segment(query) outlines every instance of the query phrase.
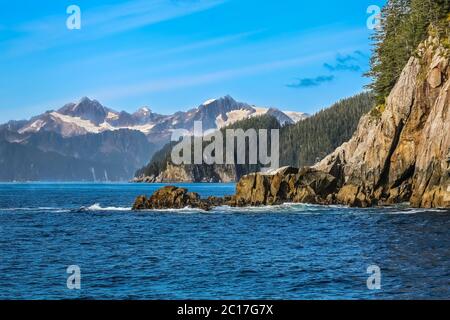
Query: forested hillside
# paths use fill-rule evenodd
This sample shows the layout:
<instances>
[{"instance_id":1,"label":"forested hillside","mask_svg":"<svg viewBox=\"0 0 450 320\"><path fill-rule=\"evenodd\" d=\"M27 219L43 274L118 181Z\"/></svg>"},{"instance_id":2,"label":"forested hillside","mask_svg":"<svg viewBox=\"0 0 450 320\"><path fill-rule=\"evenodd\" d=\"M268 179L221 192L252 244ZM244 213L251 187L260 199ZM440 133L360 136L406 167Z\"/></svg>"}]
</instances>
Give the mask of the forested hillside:
<instances>
[{"instance_id":1,"label":"forested hillside","mask_svg":"<svg viewBox=\"0 0 450 320\"><path fill-rule=\"evenodd\" d=\"M280 164L285 166L288 165L298 167L312 165L323 158L344 142L350 139L356 129L361 116L371 110L374 105L372 93L362 93L352 97L341 100L329 108L323 110L309 118L294 125L284 127L281 132L280 139Z\"/></svg>"},{"instance_id":2,"label":"forested hillside","mask_svg":"<svg viewBox=\"0 0 450 320\"><path fill-rule=\"evenodd\" d=\"M373 37L374 47L371 62L371 70L366 74L374 80L368 87L374 91L376 98L377 104L384 104L386 98L394 86L409 58L414 55L419 44L428 37L429 28L431 27L445 39L444 44L449 47L449 40L450 32L448 25L450 18L450 0L390 0L385 6L382 11L381 27L375 33Z\"/></svg>"}]
</instances>

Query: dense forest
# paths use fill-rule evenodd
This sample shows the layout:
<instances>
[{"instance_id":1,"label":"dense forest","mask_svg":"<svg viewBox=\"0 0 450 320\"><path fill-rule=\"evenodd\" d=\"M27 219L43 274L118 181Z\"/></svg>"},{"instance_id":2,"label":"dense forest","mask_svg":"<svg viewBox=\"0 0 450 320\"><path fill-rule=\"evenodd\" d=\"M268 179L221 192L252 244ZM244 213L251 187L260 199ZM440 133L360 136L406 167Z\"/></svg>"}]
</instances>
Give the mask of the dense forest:
<instances>
[{"instance_id":1,"label":"dense forest","mask_svg":"<svg viewBox=\"0 0 450 320\"><path fill-rule=\"evenodd\" d=\"M284 127L281 132L280 137L280 164L299 167L312 165L326 156L343 143L349 140L355 131L361 116L370 111L374 106L373 94L365 92L349 98L341 100L329 108L323 110L309 118L294 125Z\"/></svg>"},{"instance_id":2,"label":"dense forest","mask_svg":"<svg viewBox=\"0 0 450 320\"><path fill-rule=\"evenodd\" d=\"M374 44L373 53L371 60L371 70L366 74L374 80L369 86L373 91L375 95L377 104L382 105L392 89L401 73L409 58L415 54L415 51L420 43L427 38L430 31L440 34L444 44L449 47L450 0L389 0L383 9L381 15L381 24L374 34L372 39Z\"/></svg>"},{"instance_id":3,"label":"dense forest","mask_svg":"<svg viewBox=\"0 0 450 320\"><path fill-rule=\"evenodd\" d=\"M332 106L319 112L311 117L296 124L282 127L275 118L267 115L243 120L223 129L222 133L227 129L241 129L245 131L251 128L257 129L280 129L279 149L280 153L280 165L284 166L288 165L298 167L311 165L331 152L345 141L349 140L355 130L362 115L371 110L375 104L372 93L365 92L338 102ZM175 142L166 145L163 149L156 153L149 164L137 172L135 176L158 176L160 172L164 171L170 161L170 154ZM238 176L253 172L259 171L262 166L258 165L236 165L235 169ZM203 166L188 165L189 172L200 172L204 175L213 170L212 166L201 165ZM269 151L270 149L270 138L269 140Z\"/></svg>"}]
</instances>

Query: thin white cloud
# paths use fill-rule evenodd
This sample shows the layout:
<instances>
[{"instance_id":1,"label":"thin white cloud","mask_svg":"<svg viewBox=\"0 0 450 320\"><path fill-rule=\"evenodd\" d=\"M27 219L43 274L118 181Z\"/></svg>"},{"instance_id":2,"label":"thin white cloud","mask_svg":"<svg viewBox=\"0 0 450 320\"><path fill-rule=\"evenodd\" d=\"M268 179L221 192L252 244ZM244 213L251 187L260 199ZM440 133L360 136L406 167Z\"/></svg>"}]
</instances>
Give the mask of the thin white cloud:
<instances>
[{"instance_id":1,"label":"thin white cloud","mask_svg":"<svg viewBox=\"0 0 450 320\"><path fill-rule=\"evenodd\" d=\"M332 57L336 53L331 51L316 54L299 58L295 58L271 61L264 63L252 65L245 67L226 69L221 70L204 74L175 77L160 79L144 83L128 84L100 89L89 94L101 100L107 100L134 96L138 95L184 88L220 81L259 74L290 67L306 65L310 63Z\"/></svg>"},{"instance_id":2,"label":"thin white cloud","mask_svg":"<svg viewBox=\"0 0 450 320\"><path fill-rule=\"evenodd\" d=\"M173 48L158 52L157 55L164 55L178 53L183 53L189 51L207 48L222 45L228 43L248 37L259 33L264 30L256 30L258 31L253 31L240 33L236 34L228 35L207 40L195 42L190 44Z\"/></svg>"},{"instance_id":3,"label":"thin white cloud","mask_svg":"<svg viewBox=\"0 0 450 320\"><path fill-rule=\"evenodd\" d=\"M145 48L122 50L100 54L85 59L67 62L70 64L80 65L104 63L107 62L125 58L130 59L137 59L145 57L147 59L151 59L157 57L166 56L171 54L184 53L182 54L193 51L217 47L238 41L252 36L263 31L261 30L255 30L257 31L252 31L226 35L206 40L197 41L186 45L178 46L171 48L167 48L156 51L152 49ZM187 65L190 63L180 62L177 61L171 64L171 66L177 65L180 66ZM201 58L194 61L203 61L205 58Z\"/></svg>"},{"instance_id":4,"label":"thin white cloud","mask_svg":"<svg viewBox=\"0 0 450 320\"><path fill-rule=\"evenodd\" d=\"M120 64L124 59L142 62L137 70L128 70L136 77L145 73L150 74L157 72L180 70L186 67L196 65L202 68L208 65L216 66L218 62L222 65L230 61L230 57L238 57L242 61L253 61L255 53L263 53L267 56L280 57L284 60L295 52L299 55L310 54L314 52L304 48L315 48L318 43L339 42L343 39L351 39L361 37L362 33L366 32L365 29L355 29L342 31L336 34L331 34L325 38L316 32L309 34L294 34L287 37L269 39L263 38L256 38L251 41L237 42L242 39L251 39L253 35L264 33L265 29L257 30L225 35L207 40L203 40L171 48L162 48L158 50L142 47L98 54L85 59L66 61L61 68L72 67L84 67L88 65L109 65ZM170 63L153 63L153 59L163 57L166 61L167 55L183 53L182 57L170 60ZM200 52L200 54L188 55L189 51ZM215 51L205 51L204 48L215 48ZM236 45L229 46L235 42ZM216 49L223 46L220 50Z\"/></svg>"},{"instance_id":5,"label":"thin white cloud","mask_svg":"<svg viewBox=\"0 0 450 320\"><path fill-rule=\"evenodd\" d=\"M225 2L225 0L141 0L139 1L131 1L110 7L103 7L91 12L86 12L85 19L85 27L88 28L91 26L97 28L96 35L107 35L113 33L121 32L142 27L148 25L181 17L212 8Z\"/></svg>"},{"instance_id":6,"label":"thin white cloud","mask_svg":"<svg viewBox=\"0 0 450 320\"><path fill-rule=\"evenodd\" d=\"M0 45L7 47L10 54L22 54L42 50L61 45L71 44L83 41L90 41L118 33L123 32L174 19L210 9L223 3L228 0L134 0L118 4L87 9L81 8L81 30L67 31L65 21L68 17L64 12L59 16L46 17L17 26L13 29L24 35Z\"/></svg>"}]
</instances>

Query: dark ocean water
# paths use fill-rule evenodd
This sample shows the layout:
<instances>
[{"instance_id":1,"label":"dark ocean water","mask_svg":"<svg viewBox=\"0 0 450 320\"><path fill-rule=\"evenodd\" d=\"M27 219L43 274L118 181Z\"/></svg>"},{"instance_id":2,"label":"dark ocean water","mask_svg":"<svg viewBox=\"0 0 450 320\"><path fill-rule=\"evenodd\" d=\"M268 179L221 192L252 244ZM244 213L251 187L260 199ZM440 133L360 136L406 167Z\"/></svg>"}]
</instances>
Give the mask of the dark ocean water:
<instances>
[{"instance_id":1,"label":"dark ocean water","mask_svg":"<svg viewBox=\"0 0 450 320\"><path fill-rule=\"evenodd\" d=\"M220 208L208 213L194 210L147 212L136 213L129 210L136 195L151 193L162 185L110 184L0 184L0 299L219 299L433 299L437 298L450 299L450 212L439 210L416 210L403 207L370 209L358 209L287 204L279 207L238 209ZM235 185L196 184L187 186L203 196L233 194ZM367 267L377 264L381 269L381 290L373 291L367 289ZM66 267L77 264L81 269L81 290L68 290Z\"/></svg>"}]
</instances>

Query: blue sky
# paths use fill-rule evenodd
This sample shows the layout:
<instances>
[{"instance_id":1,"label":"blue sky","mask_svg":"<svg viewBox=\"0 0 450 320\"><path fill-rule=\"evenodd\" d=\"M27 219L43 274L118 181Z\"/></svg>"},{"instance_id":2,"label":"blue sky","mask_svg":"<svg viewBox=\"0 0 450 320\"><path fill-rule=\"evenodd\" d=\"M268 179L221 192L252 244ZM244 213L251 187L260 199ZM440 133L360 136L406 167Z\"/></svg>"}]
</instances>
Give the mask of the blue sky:
<instances>
[{"instance_id":1,"label":"blue sky","mask_svg":"<svg viewBox=\"0 0 450 320\"><path fill-rule=\"evenodd\" d=\"M331 0L304 1L290 0L146 0L123 1L111 0L53 0L29 1L17 0L13 2L3 1L0 10L0 123L12 119L24 119L86 96L97 99L106 106L119 110L133 111L142 106L149 106L155 112L166 114L196 106L206 100L229 94L238 100L262 106L273 106L285 110L300 111L312 113L342 98L360 92L369 80L361 75L367 70L370 53L370 31L366 25L369 15L366 11L370 5L384 5L384 0L335 1ZM69 30L66 26L67 15L66 10L69 5L78 5L81 10L81 30Z\"/></svg>"}]
</instances>

